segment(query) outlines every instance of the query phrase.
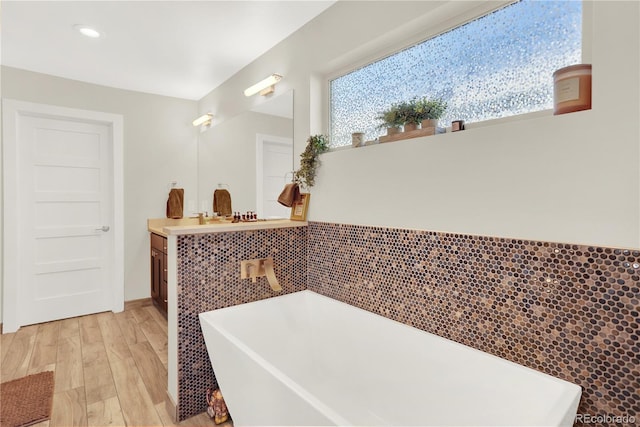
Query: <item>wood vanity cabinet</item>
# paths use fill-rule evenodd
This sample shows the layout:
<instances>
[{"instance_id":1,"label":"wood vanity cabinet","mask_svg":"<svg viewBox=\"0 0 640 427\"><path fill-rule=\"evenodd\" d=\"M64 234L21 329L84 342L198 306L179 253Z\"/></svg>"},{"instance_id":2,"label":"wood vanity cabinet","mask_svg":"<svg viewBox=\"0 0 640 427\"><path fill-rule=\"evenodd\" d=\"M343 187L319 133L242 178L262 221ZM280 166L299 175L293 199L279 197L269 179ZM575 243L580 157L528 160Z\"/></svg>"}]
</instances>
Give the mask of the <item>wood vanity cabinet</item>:
<instances>
[{"instance_id":1,"label":"wood vanity cabinet","mask_svg":"<svg viewBox=\"0 0 640 427\"><path fill-rule=\"evenodd\" d=\"M164 237L151 232L151 297L154 304L166 315L167 311L167 239Z\"/></svg>"}]
</instances>

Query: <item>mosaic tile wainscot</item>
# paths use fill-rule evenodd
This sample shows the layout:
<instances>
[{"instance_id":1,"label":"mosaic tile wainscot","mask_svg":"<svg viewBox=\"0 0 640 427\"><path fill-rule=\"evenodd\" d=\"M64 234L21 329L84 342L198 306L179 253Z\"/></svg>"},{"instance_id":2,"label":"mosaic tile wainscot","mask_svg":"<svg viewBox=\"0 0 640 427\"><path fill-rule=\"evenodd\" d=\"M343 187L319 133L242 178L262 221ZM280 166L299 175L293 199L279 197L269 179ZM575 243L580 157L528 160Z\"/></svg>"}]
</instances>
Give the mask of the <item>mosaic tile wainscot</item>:
<instances>
[{"instance_id":1,"label":"mosaic tile wainscot","mask_svg":"<svg viewBox=\"0 0 640 427\"><path fill-rule=\"evenodd\" d=\"M259 300L306 289L306 263L307 227L301 227L178 236L178 258L177 263L178 285L177 293L178 317L178 417L180 421L206 411L207 405L205 394L208 387L218 387L209 359L200 327L198 313ZM263 276L256 283L240 279L240 262L245 259L273 257L275 272L284 291L275 294Z\"/></svg>"},{"instance_id":2,"label":"mosaic tile wainscot","mask_svg":"<svg viewBox=\"0 0 640 427\"><path fill-rule=\"evenodd\" d=\"M604 418L640 423L640 331L639 327L640 273L640 250L579 245L460 234L316 222L310 222L307 251L309 255L307 288L330 297L577 384L583 388L578 420Z\"/></svg>"}]
</instances>

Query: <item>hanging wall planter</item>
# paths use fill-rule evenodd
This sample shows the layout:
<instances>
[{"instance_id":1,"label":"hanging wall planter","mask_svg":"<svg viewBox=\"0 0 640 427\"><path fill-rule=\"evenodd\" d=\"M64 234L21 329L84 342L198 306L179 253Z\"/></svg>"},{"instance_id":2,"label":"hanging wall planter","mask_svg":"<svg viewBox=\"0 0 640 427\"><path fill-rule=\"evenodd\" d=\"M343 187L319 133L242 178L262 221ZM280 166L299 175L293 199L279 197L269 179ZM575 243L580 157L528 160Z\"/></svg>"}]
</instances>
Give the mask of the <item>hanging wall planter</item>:
<instances>
[{"instance_id":1,"label":"hanging wall planter","mask_svg":"<svg viewBox=\"0 0 640 427\"><path fill-rule=\"evenodd\" d=\"M328 138L324 135L312 135L307 140L307 145L304 152L300 156L300 168L294 172L294 181L308 189L315 184L316 171L320 164L319 155L329 150L329 143Z\"/></svg>"}]
</instances>

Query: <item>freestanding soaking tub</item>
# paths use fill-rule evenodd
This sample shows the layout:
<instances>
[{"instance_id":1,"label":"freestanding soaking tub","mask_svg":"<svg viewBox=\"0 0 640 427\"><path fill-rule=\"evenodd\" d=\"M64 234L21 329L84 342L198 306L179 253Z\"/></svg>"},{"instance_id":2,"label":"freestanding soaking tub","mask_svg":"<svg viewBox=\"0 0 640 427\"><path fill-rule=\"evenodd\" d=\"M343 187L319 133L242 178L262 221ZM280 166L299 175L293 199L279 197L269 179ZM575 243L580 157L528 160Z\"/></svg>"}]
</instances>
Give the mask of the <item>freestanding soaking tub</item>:
<instances>
[{"instance_id":1,"label":"freestanding soaking tub","mask_svg":"<svg viewBox=\"0 0 640 427\"><path fill-rule=\"evenodd\" d=\"M212 365L235 425L289 425L498 426L572 426L582 392L579 386L570 383L309 291L303 291L278 297L200 314L200 321Z\"/></svg>"}]
</instances>

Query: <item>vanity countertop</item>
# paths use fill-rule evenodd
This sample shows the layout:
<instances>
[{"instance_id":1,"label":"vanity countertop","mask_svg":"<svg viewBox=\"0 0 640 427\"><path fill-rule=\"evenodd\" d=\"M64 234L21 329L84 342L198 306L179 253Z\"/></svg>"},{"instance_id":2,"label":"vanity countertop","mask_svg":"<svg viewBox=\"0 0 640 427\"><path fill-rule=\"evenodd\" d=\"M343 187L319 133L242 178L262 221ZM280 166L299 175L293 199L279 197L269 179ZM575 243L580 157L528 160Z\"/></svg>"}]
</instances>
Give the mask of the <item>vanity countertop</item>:
<instances>
[{"instance_id":1,"label":"vanity countertop","mask_svg":"<svg viewBox=\"0 0 640 427\"><path fill-rule=\"evenodd\" d=\"M261 220L253 222L242 222L234 223L227 221L217 221L204 225L200 225L197 218L172 219L164 218L148 219L148 231L166 237L170 235L202 234L228 232L255 230L298 227L307 226L307 221L295 221L287 219L279 219Z\"/></svg>"},{"instance_id":2,"label":"vanity countertop","mask_svg":"<svg viewBox=\"0 0 640 427\"><path fill-rule=\"evenodd\" d=\"M147 220L147 225L148 231L162 236L167 237L167 234L164 230L165 227L182 226L198 226L198 217L187 217L179 219L163 218L151 218Z\"/></svg>"}]
</instances>

